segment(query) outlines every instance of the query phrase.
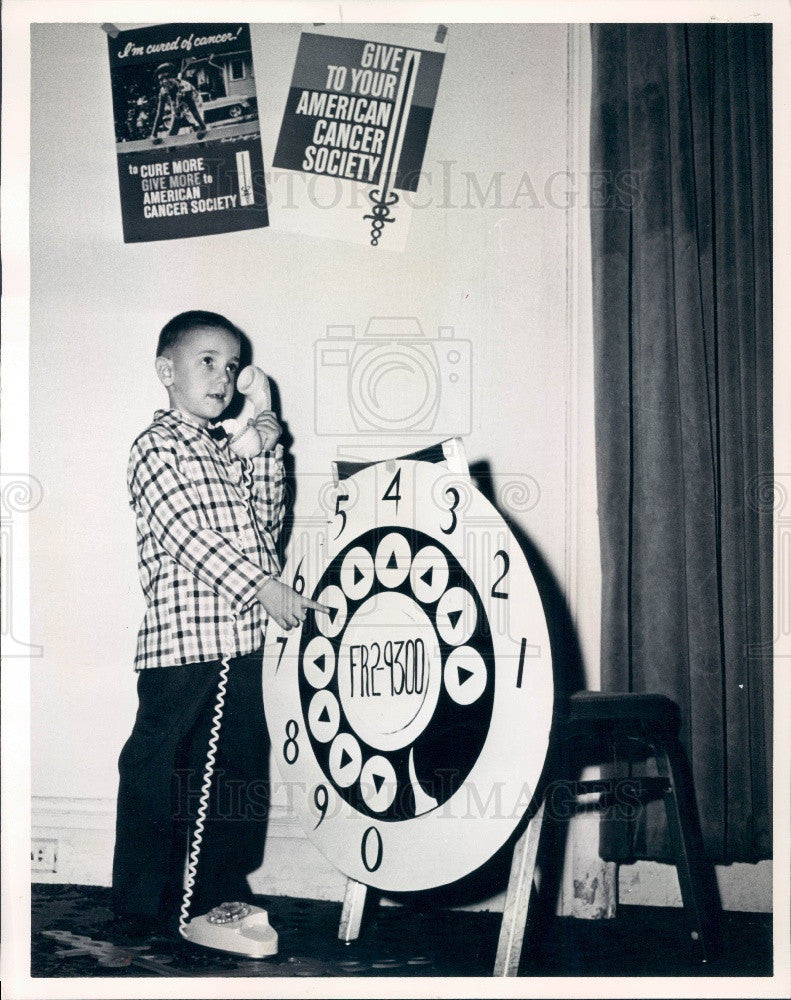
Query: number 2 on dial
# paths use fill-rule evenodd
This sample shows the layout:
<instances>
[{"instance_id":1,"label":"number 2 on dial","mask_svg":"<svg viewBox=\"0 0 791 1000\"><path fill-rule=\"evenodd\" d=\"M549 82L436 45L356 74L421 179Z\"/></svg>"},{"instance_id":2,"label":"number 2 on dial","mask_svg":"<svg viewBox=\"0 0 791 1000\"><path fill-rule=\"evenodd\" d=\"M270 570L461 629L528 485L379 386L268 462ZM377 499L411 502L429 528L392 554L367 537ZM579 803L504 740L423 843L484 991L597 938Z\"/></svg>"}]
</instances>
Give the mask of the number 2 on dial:
<instances>
[{"instance_id":1,"label":"number 2 on dial","mask_svg":"<svg viewBox=\"0 0 791 1000\"><path fill-rule=\"evenodd\" d=\"M492 598L506 599L510 596L507 591L502 591L497 589L498 585L503 582L509 571L510 567L510 559L507 552L503 550L498 550L495 554L495 558L502 557L503 568L501 573L492 586L491 591Z\"/></svg>"}]
</instances>

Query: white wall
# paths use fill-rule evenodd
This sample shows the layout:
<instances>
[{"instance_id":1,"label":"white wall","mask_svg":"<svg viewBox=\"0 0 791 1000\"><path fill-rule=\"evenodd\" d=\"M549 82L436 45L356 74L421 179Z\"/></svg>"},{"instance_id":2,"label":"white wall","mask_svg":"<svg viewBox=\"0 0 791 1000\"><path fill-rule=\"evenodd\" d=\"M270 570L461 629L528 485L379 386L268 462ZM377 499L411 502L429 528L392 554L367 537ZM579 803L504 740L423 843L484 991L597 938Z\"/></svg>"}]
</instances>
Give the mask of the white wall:
<instances>
[{"instance_id":1,"label":"white wall","mask_svg":"<svg viewBox=\"0 0 791 1000\"><path fill-rule=\"evenodd\" d=\"M32 32L31 323L31 471L43 484L44 500L31 517L31 639L45 648L32 673L32 778L34 835L59 839L59 873L42 878L107 883L110 868L117 755L132 725L136 705L132 656L143 604L137 583L133 520L126 501L125 468L129 444L165 399L152 367L156 335L163 322L182 309L201 307L226 313L250 335L258 361L277 381L300 476L324 475L341 442L314 433L313 345L331 323L364 326L370 316L417 316L427 332L446 325L473 343L472 432L464 439L470 461L487 460L499 478L531 476L540 490L535 505L515 517L544 556L578 615L588 685L598 686L598 550L596 545L587 225L584 200L566 212L564 190L584 191L586 179L578 173L587 143L587 51L581 30L569 34L565 26L452 26L419 200L429 204L414 213L407 252L401 255L263 230L188 240L127 246L122 243L106 41L98 25L45 25ZM321 861L281 802L274 812L272 842L257 885L265 891L338 897L344 881ZM270 164L299 37L298 26L252 26L265 163ZM589 823L574 849L592 873L595 868L595 826ZM286 185L271 174L272 216L285 209Z\"/></svg>"}]
</instances>

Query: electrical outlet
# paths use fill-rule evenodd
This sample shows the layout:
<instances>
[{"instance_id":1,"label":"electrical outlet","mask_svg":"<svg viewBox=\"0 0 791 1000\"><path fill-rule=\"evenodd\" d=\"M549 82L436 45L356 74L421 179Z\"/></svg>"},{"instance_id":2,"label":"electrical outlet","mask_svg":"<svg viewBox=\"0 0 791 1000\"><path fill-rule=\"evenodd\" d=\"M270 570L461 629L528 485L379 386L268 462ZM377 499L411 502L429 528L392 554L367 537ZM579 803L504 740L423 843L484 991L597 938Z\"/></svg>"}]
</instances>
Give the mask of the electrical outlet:
<instances>
[{"instance_id":1,"label":"electrical outlet","mask_svg":"<svg viewBox=\"0 0 791 1000\"><path fill-rule=\"evenodd\" d=\"M31 867L33 872L38 872L57 873L57 865L58 843L56 839L37 838L32 840L31 847Z\"/></svg>"}]
</instances>

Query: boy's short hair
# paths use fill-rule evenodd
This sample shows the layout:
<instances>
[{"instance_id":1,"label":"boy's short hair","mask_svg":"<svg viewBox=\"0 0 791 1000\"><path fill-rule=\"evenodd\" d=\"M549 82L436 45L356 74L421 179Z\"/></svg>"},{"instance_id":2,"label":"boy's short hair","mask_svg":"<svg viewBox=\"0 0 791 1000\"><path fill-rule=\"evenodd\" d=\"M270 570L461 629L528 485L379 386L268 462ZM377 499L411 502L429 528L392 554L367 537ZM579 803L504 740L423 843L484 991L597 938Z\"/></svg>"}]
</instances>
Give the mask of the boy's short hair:
<instances>
[{"instance_id":1,"label":"boy's short hair","mask_svg":"<svg viewBox=\"0 0 791 1000\"><path fill-rule=\"evenodd\" d=\"M217 327L226 331L242 343L242 333L230 320L220 314L202 310L190 310L177 315L167 322L160 332L157 347L157 357L162 356L169 349L173 347L187 334L201 327Z\"/></svg>"}]
</instances>

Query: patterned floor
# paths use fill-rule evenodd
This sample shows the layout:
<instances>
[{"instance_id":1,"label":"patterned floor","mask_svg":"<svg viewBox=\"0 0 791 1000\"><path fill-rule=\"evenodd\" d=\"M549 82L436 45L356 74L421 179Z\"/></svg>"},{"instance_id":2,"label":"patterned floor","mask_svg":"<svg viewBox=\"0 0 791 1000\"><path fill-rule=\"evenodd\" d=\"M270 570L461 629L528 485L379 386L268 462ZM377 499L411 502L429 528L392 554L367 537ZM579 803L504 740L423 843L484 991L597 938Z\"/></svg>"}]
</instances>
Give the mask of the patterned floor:
<instances>
[{"instance_id":1,"label":"patterned floor","mask_svg":"<svg viewBox=\"0 0 791 1000\"><path fill-rule=\"evenodd\" d=\"M490 913L380 906L372 913L359 940L347 946L336 940L341 904L283 897L260 899L280 937L280 953L272 959L256 961L194 946L182 941L155 936L144 949L114 948L102 942L102 926L110 917L109 890L98 887L37 885L33 887L31 975L51 977L135 976L230 977L323 976L491 976L499 927L499 915ZM595 975L674 975L766 976L771 974L771 916L762 914L724 914L720 953L706 966L692 965L687 956L686 933L680 910L622 906L620 916L612 921L553 920L530 955L523 958L520 975L588 976Z\"/></svg>"}]
</instances>

